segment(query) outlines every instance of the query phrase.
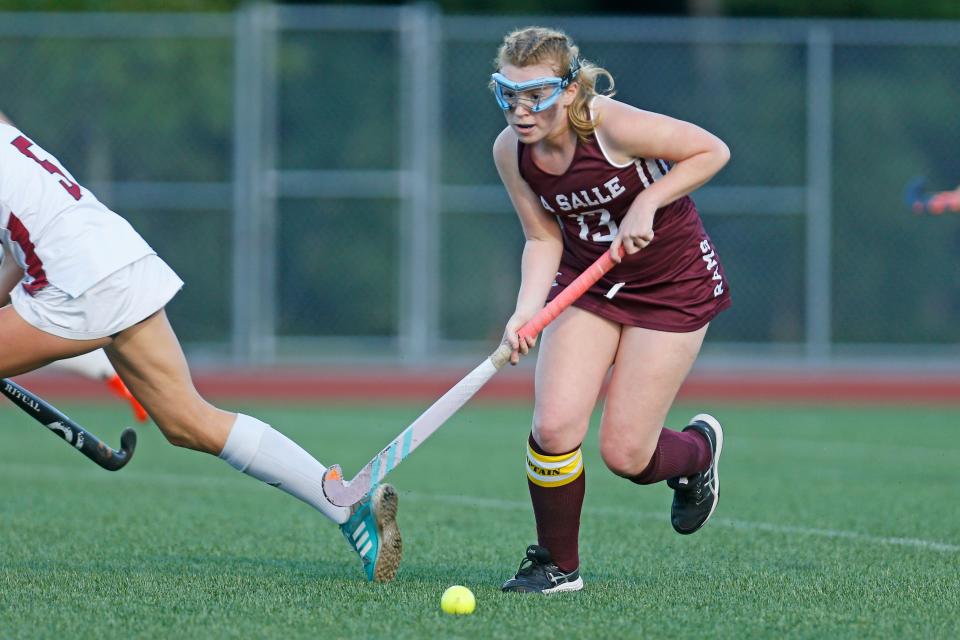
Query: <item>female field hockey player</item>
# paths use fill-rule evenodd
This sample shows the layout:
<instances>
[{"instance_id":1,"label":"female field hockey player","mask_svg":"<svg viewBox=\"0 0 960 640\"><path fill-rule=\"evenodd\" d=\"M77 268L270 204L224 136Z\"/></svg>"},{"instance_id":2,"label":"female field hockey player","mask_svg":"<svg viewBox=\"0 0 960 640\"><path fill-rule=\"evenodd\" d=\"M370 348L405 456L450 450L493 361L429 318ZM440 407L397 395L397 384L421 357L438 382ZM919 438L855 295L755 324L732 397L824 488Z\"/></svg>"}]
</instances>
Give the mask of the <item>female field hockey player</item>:
<instances>
[{"instance_id":1,"label":"female field hockey player","mask_svg":"<svg viewBox=\"0 0 960 640\"><path fill-rule=\"evenodd\" d=\"M326 468L291 440L256 418L222 410L206 402L195 390L183 352L163 309L184 284L124 218L109 210L75 180L60 162L11 124L0 124L0 238L10 259L4 260L0 274L0 291L10 291L11 302L0 310L0 378L29 372L54 361L104 349L119 376L150 415L171 444L216 455L235 468L295 496L338 524L349 545L359 554L368 580L387 581L393 578L401 561L402 545L396 522L397 494L390 485L381 485L372 495L350 508L335 507L323 495L321 481Z\"/></svg>"},{"instance_id":2,"label":"female field hockey player","mask_svg":"<svg viewBox=\"0 0 960 640\"><path fill-rule=\"evenodd\" d=\"M638 109L597 93L597 79L602 76L613 86L609 72L581 58L577 48L563 32L534 26L508 33L498 53L491 87L508 123L492 147L495 164L519 217L526 238L516 307L503 336L513 346L512 364L536 343L518 338L519 328L606 250L619 264L545 330L536 367L534 420L527 447L526 468L539 544L529 546L517 574L503 585L503 591L547 593L582 589L577 542L585 485L581 445L607 373L612 368L600 429L600 452L608 469L641 486L665 480L674 491L671 519L675 531L689 535L703 526L716 508L719 492L717 465L723 439L720 423L709 414L696 415L681 432L663 426L676 393L695 361L711 319L730 305L729 289L716 251L688 194L714 176L728 161L729 152L724 142L695 125Z\"/></svg>"}]
</instances>

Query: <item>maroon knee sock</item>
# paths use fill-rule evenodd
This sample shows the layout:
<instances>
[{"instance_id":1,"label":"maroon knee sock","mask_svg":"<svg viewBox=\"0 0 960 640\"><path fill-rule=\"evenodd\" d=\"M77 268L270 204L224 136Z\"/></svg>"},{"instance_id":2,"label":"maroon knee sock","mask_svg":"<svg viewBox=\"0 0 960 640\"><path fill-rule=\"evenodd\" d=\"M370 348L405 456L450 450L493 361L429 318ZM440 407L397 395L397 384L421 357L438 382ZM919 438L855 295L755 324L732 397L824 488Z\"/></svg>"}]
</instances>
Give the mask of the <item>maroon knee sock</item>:
<instances>
[{"instance_id":1,"label":"maroon knee sock","mask_svg":"<svg viewBox=\"0 0 960 640\"><path fill-rule=\"evenodd\" d=\"M693 475L708 468L712 458L710 444L704 436L695 431L679 432L663 428L653 455L648 465L640 474L629 479L634 483L646 485L675 477Z\"/></svg>"},{"instance_id":2,"label":"maroon knee sock","mask_svg":"<svg viewBox=\"0 0 960 640\"><path fill-rule=\"evenodd\" d=\"M585 472L582 472L575 480L561 486L549 487L540 486L528 479L528 486L537 526L538 544L548 549L556 565L564 572L569 572L579 567L578 546L578 539L581 511L585 493ZM528 442L535 453L548 456L566 455L578 449L563 453L548 453L538 445L531 434Z\"/></svg>"}]
</instances>

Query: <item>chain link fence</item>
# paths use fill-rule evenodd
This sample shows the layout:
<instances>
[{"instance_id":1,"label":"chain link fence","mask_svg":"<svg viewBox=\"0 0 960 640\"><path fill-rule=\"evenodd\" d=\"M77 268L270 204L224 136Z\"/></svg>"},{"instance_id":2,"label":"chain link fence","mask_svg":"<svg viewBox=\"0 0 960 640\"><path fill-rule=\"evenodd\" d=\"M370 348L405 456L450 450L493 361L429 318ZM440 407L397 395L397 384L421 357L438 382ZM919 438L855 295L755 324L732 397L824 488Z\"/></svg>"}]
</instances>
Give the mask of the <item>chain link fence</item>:
<instances>
[{"instance_id":1,"label":"chain link fence","mask_svg":"<svg viewBox=\"0 0 960 640\"><path fill-rule=\"evenodd\" d=\"M727 269L735 305L712 324L705 361L840 363L861 356L950 363L960 339L960 215L914 216L902 199L905 184L921 175L933 189L949 189L960 183L960 91L960 28L953 23L622 18L509 18L444 16L428 4L399 7L306 7L258 5L230 14L58 14L0 13L0 75L6 82L1 109L135 226L188 283L169 309L177 330L195 358L246 363L394 360L422 364L486 353L497 340L515 301L523 236L493 167L491 146L504 121L486 86L496 49L505 31L528 24L554 24L574 36L586 57L612 71L620 100L694 122L722 137L732 149L732 163L694 197Z\"/></svg>"}]
</instances>

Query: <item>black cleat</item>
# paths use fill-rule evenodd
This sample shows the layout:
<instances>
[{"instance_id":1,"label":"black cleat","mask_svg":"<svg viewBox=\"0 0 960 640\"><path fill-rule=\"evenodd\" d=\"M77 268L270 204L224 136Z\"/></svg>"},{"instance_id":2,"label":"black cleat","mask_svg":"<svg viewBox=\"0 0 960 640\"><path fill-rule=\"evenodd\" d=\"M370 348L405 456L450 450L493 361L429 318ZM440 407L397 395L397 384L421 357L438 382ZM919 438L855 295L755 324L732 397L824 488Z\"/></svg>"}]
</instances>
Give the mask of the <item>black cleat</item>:
<instances>
[{"instance_id":1,"label":"black cleat","mask_svg":"<svg viewBox=\"0 0 960 640\"><path fill-rule=\"evenodd\" d=\"M714 417L707 414L697 414L683 431L694 430L702 434L708 439L712 452L712 461L707 470L688 477L679 477L668 479L667 483L675 492L671 512L672 527L679 533L685 535L694 533L703 526L715 511L719 498L718 461L721 453L723 441L723 433L721 425Z\"/></svg>"},{"instance_id":2,"label":"black cleat","mask_svg":"<svg viewBox=\"0 0 960 640\"><path fill-rule=\"evenodd\" d=\"M583 587L583 582L579 575L579 568L569 573L562 572L552 560L550 553L546 548L535 545L529 545L526 551L526 556L521 562L516 575L502 586L503 592L541 593L545 594L566 591L580 591Z\"/></svg>"}]
</instances>

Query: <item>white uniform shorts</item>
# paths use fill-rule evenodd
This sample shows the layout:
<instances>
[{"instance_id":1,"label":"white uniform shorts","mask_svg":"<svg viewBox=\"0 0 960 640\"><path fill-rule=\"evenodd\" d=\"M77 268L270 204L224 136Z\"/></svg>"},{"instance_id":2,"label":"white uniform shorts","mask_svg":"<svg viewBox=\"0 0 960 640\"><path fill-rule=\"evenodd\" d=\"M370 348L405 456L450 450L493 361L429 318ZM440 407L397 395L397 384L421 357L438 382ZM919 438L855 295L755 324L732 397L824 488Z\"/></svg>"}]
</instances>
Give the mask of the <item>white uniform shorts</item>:
<instances>
[{"instance_id":1,"label":"white uniform shorts","mask_svg":"<svg viewBox=\"0 0 960 640\"><path fill-rule=\"evenodd\" d=\"M81 340L96 339L113 335L143 320L164 307L183 286L183 280L157 255L148 255L118 270L97 283L75 299L51 284L30 296L19 283L11 293L11 302L17 313L28 323L41 331L65 338Z\"/></svg>"}]
</instances>

